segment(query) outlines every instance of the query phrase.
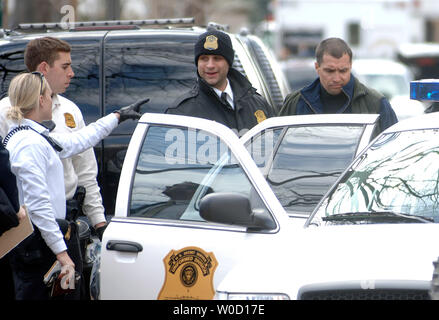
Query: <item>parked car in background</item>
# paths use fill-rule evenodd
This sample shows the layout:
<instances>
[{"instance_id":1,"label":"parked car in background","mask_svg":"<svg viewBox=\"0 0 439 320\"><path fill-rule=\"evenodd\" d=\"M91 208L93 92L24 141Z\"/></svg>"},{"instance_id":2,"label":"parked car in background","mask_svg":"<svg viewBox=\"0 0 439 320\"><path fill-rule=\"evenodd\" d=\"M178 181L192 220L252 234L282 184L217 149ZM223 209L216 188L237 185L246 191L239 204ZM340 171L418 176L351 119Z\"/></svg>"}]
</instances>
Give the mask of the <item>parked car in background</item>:
<instances>
[{"instance_id":1,"label":"parked car in background","mask_svg":"<svg viewBox=\"0 0 439 320\"><path fill-rule=\"evenodd\" d=\"M410 99L410 91L409 84L414 78L413 74L408 67L401 63L388 59L353 59L352 73L361 81L368 86L376 90L386 96L395 112L399 121L415 116L423 114L426 107L422 102Z\"/></svg>"},{"instance_id":2,"label":"parked car in background","mask_svg":"<svg viewBox=\"0 0 439 320\"><path fill-rule=\"evenodd\" d=\"M293 91L299 90L306 86L310 84L318 77L317 73L315 69L315 58L308 58L296 57L280 62L281 67L286 77L292 92Z\"/></svg>"},{"instance_id":3,"label":"parked car in background","mask_svg":"<svg viewBox=\"0 0 439 320\"><path fill-rule=\"evenodd\" d=\"M9 83L14 76L26 69L23 60L25 46L31 39L44 36L58 37L70 43L72 50L71 54L75 75L64 95L76 103L82 111L86 125L124 105L128 105L139 99L147 97L151 100L141 108L141 112L162 113L184 92L190 90L196 80L196 69L193 56L193 48L198 36L206 31L206 27L197 26L192 18L131 21L77 22L71 30L62 30L59 23L35 24L22 24L13 31L4 30L0 42L0 95L7 94ZM261 95L276 109L279 101L284 99L287 93L276 60L264 55L268 52L256 37L244 34L230 34L235 53L234 67L246 76ZM128 144L135 127L136 122L126 122L114 130L111 135L94 147L99 169L98 178L107 215L113 215L119 177ZM218 25L209 24L211 28L224 28ZM254 50L249 49L250 45L254 46Z\"/></svg>"},{"instance_id":4,"label":"parked car in background","mask_svg":"<svg viewBox=\"0 0 439 320\"><path fill-rule=\"evenodd\" d=\"M257 125L239 139L229 128L212 121L190 117L161 114L145 114L139 121L131 140L123 166L117 195L115 215L104 233L101 250L100 267L94 267L93 279L100 278L100 299L212 299L220 282L236 267L245 262L248 254L253 254L253 259L262 253L262 260L271 252L282 250L285 255L295 256L296 245L302 247L305 243L298 237L310 212L352 159L366 146L374 134L378 115L306 115L270 118ZM271 272L278 266L277 259L271 259L265 271ZM292 263L284 272L290 273ZM257 266L253 267L260 272L266 273Z\"/></svg>"}]
</instances>

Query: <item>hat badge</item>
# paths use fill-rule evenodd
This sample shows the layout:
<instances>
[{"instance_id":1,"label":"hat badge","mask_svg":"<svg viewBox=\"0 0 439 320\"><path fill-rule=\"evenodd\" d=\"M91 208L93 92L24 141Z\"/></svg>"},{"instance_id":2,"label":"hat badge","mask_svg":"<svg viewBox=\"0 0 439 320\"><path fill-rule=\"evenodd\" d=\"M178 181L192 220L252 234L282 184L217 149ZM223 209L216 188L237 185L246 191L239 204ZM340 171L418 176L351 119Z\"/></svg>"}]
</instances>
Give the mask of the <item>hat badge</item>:
<instances>
[{"instance_id":1,"label":"hat badge","mask_svg":"<svg viewBox=\"0 0 439 320\"><path fill-rule=\"evenodd\" d=\"M217 37L213 35L210 35L206 37L206 40L204 44L204 48L208 50L214 50L218 49L218 39Z\"/></svg>"}]
</instances>

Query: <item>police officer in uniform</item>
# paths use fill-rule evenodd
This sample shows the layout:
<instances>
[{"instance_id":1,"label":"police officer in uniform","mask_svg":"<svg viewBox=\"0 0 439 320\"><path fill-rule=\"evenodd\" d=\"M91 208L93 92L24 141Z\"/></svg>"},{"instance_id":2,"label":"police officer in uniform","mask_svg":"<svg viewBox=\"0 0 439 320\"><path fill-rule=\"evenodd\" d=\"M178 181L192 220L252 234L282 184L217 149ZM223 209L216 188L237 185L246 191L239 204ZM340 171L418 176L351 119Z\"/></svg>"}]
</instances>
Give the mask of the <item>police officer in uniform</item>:
<instances>
[{"instance_id":1,"label":"police officer in uniform","mask_svg":"<svg viewBox=\"0 0 439 320\"><path fill-rule=\"evenodd\" d=\"M141 105L150 99L142 100L106 116L80 130L70 133L50 133L41 123L52 118L52 90L41 72L19 74L10 82L9 95L12 106L8 109L7 116L13 123L3 142L10 154L11 170L16 177L20 203L25 204L28 209L30 218L34 226L34 233L13 249L10 256L14 277L16 300L48 299L50 296L43 282L43 277L56 260L61 264L60 279L67 279L68 288L77 289L76 285L72 285L76 279L76 272L80 273L77 266L78 260L75 261L73 249L70 244L73 236L69 236L69 230L64 230L58 220L65 221L66 215L66 203L64 185L64 170L60 158L66 158L92 147L108 135L121 122L130 119L138 119L142 116L138 112ZM68 298L78 298L77 294Z\"/></svg>"},{"instance_id":2,"label":"police officer in uniform","mask_svg":"<svg viewBox=\"0 0 439 320\"><path fill-rule=\"evenodd\" d=\"M192 89L177 100L173 107L167 108L166 113L170 114L185 115L214 120L227 126L235 131L240 136L257 124L269 117L275 116L272 108L262 96L258 94L249 81L240 72L233 68L234 52L230 38L226 33L215 30L209 30L200 35L195 45L194 51L197 70L198 81Z\"/></svg>"}]
</instances>

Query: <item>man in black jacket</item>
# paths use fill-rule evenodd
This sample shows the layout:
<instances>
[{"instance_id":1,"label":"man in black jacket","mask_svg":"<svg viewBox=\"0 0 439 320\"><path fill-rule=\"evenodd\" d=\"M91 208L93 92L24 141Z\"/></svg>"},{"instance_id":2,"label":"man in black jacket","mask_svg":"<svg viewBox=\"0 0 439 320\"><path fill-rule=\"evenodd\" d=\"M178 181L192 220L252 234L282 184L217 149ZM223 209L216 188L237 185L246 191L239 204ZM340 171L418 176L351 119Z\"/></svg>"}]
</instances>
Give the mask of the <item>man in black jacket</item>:
<instances>
[{"instance_id":1,"label":"man in black jacket","mask_svg":"<svg viewBox=\"0 0 439 320\"><path fill-rule=\"evenodd\" d=\"M234 56L234 52L230 38L226 33L215 30L209 30L199 36L194 48L195 58L195 63L197 67L198 81L194 87L176 101L175 106L167 109L166 113L170 114L185 115L213 120L223 124L234 130L240 136L260 122L275 115L273 109L262 96L258 94L246 77L232 67Z\"/></svg>"}]
</instances>

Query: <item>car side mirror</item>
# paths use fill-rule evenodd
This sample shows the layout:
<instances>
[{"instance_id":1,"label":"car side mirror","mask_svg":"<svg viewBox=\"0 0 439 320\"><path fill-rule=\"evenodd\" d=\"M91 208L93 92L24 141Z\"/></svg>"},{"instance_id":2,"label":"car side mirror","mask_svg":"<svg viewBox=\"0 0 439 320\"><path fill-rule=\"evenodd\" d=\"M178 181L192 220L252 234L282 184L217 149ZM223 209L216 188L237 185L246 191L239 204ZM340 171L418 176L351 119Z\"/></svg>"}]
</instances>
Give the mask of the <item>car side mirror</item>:
<instances>
[{"instance_id":1,"label":"car side mirror","mask_svg":"<svg viewBox=\"0 0 439 320\"><path fill-rule=\"evenodd\" d=\"M271 216L262 210L252 210L249 199L243 195L232 193L213 193L205 196L201 200L199 209L201 217L207 221L218 223L241 226L253 229L272 230L276 228L276 225Z\"/></svg>"}]
</instances>

